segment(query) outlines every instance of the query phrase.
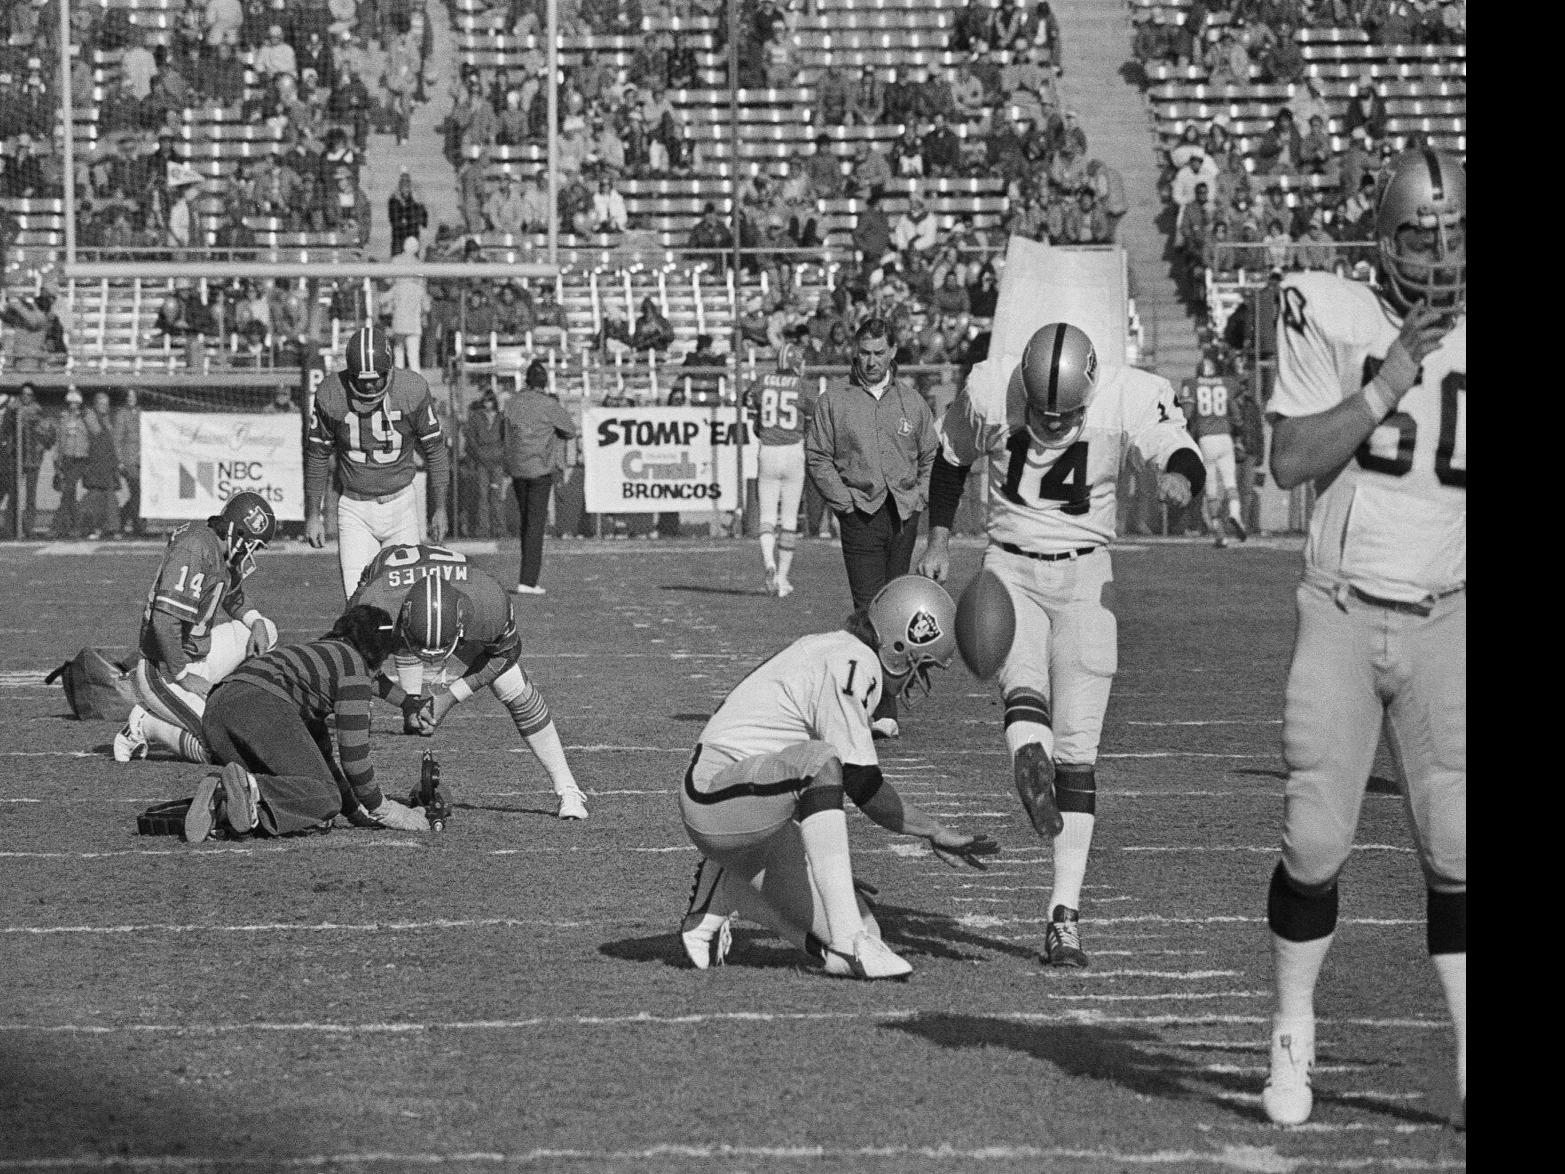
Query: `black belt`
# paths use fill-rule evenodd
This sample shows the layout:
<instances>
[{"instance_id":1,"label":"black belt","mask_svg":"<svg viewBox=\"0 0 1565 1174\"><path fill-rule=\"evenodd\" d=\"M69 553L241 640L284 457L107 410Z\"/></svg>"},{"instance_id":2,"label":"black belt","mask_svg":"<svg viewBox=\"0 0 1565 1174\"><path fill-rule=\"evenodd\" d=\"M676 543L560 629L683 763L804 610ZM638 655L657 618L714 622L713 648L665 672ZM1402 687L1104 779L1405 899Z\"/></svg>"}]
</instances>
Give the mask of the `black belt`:
<instances>
[{"instance_id":1,"label":"black belt","mask_svg":"<svg viewBox=\"0 0 1565 1174\"><path fill-rule=\"evenodd\" d=\"M1009 543L998 543L1001 549L1011 553L1039 561L1052 562L1079 558L1093 553L1103 548L1098 546L1078 548L1073 550L1055 553L1040 553L1028 551Z\"/></svg>"},{"instance_id":2,"label":"black belt","mask_svg":"<svg viewBox=\"0 0 1565 1174\"><path fill-rule=\"evenodd\" d=\"M1435 604L1466 589L1463 585L1418 601L1393 600L1373 595L1354 586L1348 586L1349 594L1356 599L1369 605L1399 613L1427 617L1432 614Z\"/></svg>"}]
</instances>

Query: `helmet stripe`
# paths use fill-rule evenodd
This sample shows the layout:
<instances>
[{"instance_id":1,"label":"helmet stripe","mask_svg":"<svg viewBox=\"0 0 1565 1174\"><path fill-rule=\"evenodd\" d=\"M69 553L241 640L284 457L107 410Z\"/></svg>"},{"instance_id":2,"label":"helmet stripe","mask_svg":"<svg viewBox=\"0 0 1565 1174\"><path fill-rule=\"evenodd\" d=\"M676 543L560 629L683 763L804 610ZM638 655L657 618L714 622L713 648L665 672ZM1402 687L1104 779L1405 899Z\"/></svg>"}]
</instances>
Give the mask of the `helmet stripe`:
<instances>
[{"instance_id":1,"label":"helmet stripe","mask_svg":"<svg viewBox=\"0 0 1565 1174\"><path fill-rule=\"evenodd\" d=\"M441 647L443 635L439 628L440 609L439 605L440 581L436 576L426 580L429 585L425 592L426 604L426 626L427 638L432 646Z\"/></svg>"},{"instance_id":2,"label":"helmet stripe","mask_svg":"<svg viewBox=\"0 0 1565 1174\"><path fill-rule=\"evenodd\" d=\"M1443 176L1439 157L1434 150L1426 147L1424 151L1424 159L1429 172L1433 200L1437 203L1443 203L1445 199Z\"/></svg>"},{"instance_id":3,"label":"helmet stripe","mask_svg":"<svg viewBox=\"0 0 1565 1174\"><path fill-rule=\"evenodd\" d=\"M1047 398L1047 412L1054 413L1057 406L1060 367L1067 331L1062 323L1055 328L1054 342L1049 367L1049 380Z\"/></svg>"}]
</instances>

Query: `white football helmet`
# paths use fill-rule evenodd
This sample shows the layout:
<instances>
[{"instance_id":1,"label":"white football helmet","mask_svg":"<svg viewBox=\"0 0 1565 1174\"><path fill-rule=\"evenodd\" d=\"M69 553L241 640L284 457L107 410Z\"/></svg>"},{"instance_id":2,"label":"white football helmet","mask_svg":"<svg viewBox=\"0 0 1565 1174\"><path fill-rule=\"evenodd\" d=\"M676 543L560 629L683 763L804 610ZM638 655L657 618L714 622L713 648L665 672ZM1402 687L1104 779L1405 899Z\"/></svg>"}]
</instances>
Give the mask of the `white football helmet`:
<instances>
[{"instance_id":1,"label":"white football helmet","mask_svg":"<svg viewBox=\"0 0 1565 1174\"><path fill-rule=\"evenodd\" d=\"M943 587L924 576L909 574L892 580L881 589L868 605L868 617L879 639L879 658L888 677L887 688L895 687L897 695L911 700L910 693L916 683L924 696L930 691L929 672L934 668L947 669L956 651L955 603Z\"/></svg>"},{"instance_id":2,"label":"white football helmet","mask_svg":"<svg viewBox=\"0 0 1565 1174\"><path fill-rule=\"evenodd\" d=\"M1376 229L1385 291L1405 310L1425 300L1434 308L1460 310L1465 302L1466 177L1464 168L1453 155L1430 148L1405 152L1396 159L1382 188L1377 208Z\"/></svg>"},{"instance_id":3,"label":"white football helmet","mask_svg":"<svg viewBox=\"0 0 1565 1174\"><path fill-rule=\"evenodd\" d=\"M1076 440L1084 426L1085 412L1097 388L1098 361L1092 342L1080 328L1067 323L1053 323L1039 328L1032 336L1023 354L1020 367L1026 406L1026 426L1036 442L1048 448L1067 447Z\"/></svg>"}]
</instances>

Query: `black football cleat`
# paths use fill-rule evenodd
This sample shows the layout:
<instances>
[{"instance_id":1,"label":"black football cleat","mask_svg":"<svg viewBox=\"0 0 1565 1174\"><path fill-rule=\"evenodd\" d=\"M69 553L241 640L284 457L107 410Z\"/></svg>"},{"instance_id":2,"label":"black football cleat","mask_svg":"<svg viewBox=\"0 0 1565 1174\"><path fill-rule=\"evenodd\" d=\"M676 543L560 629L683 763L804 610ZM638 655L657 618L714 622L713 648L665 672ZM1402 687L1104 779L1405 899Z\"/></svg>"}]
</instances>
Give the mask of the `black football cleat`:
<instances>
[{"instance_id":1,"label":"black football cleat","mask_svg":"<svg viewBox=\"0 0 1565 1174\"><path fill-rule=\"evenodd\" d=\"M1054 782L1055 774L1054 763L1039 743L1029 743L1018 750L1014 762L1014 781L1020 799L1036 831L1040 836L1057 837L1063 829L1063 818L1056 803Z\"/></svg>"},{"instance_id":2,"label":"black football cleat","mask_svg":"<svg viewBox=\"0 0 1565 1174\"><path fill-rule=\"evenodd\" d=\"M1080 944L1078 911L1057 904L1052 913L1050 922L1046 930L1043 960L1047 965L1065 968L1087 968L1088 959Z\"/></svg>"}]
</instances>

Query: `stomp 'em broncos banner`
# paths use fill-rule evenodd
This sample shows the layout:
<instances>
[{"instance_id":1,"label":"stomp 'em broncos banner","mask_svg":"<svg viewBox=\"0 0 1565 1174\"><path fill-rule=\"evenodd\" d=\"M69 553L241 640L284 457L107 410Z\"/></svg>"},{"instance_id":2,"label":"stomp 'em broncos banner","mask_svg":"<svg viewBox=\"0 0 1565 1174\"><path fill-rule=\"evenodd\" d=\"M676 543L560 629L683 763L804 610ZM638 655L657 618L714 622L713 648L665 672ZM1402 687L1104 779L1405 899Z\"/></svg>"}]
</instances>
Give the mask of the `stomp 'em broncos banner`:
<instances>
[{"instance_id":1,"label":"stomp 'em broncos banner","mask_svg":"<svg viewBox=\"0 0 1565 1174\"><path fill-rule=\"evenodd\" d=\"M592 408L583 413L582 442L585 467L585 508L592 513L628 513L742 509L744 479L755 477L755 448L747 423L738 418L733 407L651 407Z\"/></svg>"},{"instance_id":2,"label":"stomp 'em broncos banner","mask_svg":"<svg viewBox=\"0 0 1565 1174\"><path fill-rule=\"evenodd\" d=\"M303 521L303 461L299 419L294 413L272 415L143 411L141 415L141 512L144 517L162 519L202 519L218 512L227 499L238 491L256 492L269 501L279 521Z\"/></svg>"}]
</instances>

